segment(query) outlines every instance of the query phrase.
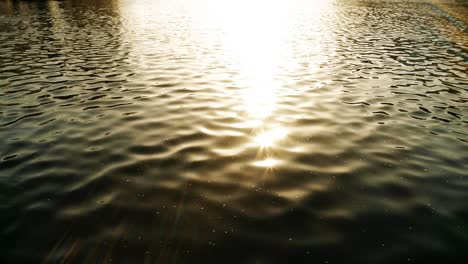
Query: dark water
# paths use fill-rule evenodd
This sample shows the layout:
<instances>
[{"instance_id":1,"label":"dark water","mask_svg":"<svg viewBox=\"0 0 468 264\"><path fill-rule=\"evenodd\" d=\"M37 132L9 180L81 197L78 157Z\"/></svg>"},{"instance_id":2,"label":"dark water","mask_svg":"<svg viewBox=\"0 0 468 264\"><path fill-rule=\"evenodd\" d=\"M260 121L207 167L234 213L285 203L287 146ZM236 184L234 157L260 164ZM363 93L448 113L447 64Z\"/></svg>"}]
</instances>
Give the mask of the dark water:
<instances>
[{"instance_id":1,"label":"dark water","mask_svg":"<svg viewBox=\"0 0 468 264\"><path fill-rule=\"evenodd\" d=\"M466 263L468 252L468 67L467 1L361 1L357 0L297 1L211 1L79 0L75 1L0 1L0 263Z\"/></svg>"}]
</instances>

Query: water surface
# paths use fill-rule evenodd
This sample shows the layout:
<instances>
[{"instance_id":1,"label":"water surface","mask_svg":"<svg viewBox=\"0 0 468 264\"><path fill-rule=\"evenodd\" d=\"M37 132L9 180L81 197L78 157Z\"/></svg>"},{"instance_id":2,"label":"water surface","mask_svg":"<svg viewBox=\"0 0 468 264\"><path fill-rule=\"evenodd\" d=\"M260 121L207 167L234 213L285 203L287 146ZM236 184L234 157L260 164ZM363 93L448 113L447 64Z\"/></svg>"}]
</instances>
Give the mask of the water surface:
<instances>
[{"instance_id":1,"label":"water surface","mask_svg":"<svg viewBox=\"0 0 468 264\"><path fill-rule=\"evenodd\" d=\"M464 263L468 254L468 148L467 1L384 0L258 1L163 0L8 1L0 1L0 263Z\"/></svg>"}]
</instances>

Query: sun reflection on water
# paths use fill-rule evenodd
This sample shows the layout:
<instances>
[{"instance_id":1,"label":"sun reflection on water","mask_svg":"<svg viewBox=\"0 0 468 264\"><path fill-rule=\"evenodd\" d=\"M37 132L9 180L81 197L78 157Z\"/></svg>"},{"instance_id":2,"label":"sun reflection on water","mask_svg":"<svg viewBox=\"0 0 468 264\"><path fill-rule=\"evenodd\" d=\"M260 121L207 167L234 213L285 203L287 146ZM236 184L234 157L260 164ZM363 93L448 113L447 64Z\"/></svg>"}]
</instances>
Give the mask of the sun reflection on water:
<instances>
[{"instance_id":1,"label":"sun reflection on water","mask_svg":"<svg viewBox=\"0 0 468 264\"><path fill-rule=\"evenodd\" d=\"M304 32L298 32L298 23L305 23L304 18L320 19L319 13L331 2L327 0L318 0L311 3L305 0L246 0L230 1L208 0L174 0L169 6L188 22L183 29L190 32L188 40L167 36L168 42L161 41L160 45L174 46L174 56L185 51L182 47L203 47L203 49L187 50L197 59L207 59L203 52L207 50L215 55L209 58L216 60L208 62L223 65L222 70L233 75L232 81L238 89L234 95L230 94L230 99L238 96L239 103L226 111L233 111L234 115L242 117L243 121L230 125L240 130L246 127L251 128L250 143L259 149L255 160L259 160L261 167L274 167L279 163L272 160L280 160L278 149L280 143L289 133L288 128L281 120L279 105L287 85L283 80L286 73L306 64L312 75L317 69L320 58L321 40L301 42ZM148 11L135 4L125 3L125 10L131 10L133 15L129 21L133 19L143 19L145 27L134 35L144 35L149 30L157 30L159 19L166 19L164 13L158 16L150 14L164 10L165 1L161 1L154 5L152 10ZM142 54L138 61L145 62L144 51L152 48L156 50L157 46L136 42L135 53ZM306 55L306 62L301 62L293 56L298 49L315 50L314 55ZM312 43L314 47L300 45L297 43ZM320 32L316 27L308 30ZM209 134L217 134L215 130ZM307 12L307 17L301 14Z\"/></svg>"},{"instance_id":2,"label":"sun reflection on water","mask_svg":"<svg viewBox=\"0 0 468 264\"><path fill-rule=\"evenodd\" d=\"M258 161L253 162L253 165L258 167L271 168L272 168L278 165L280 162L279 160L269 157L266 158L266 159Z\"/></svg>"},{"instance_id":3,"label":"sun reflection on water","mask_svg":"<svg viewBox=\"0 0 468 264\"><path fill-rule=\"evenodd\" d=\"M256 166L270 168L276 166L279 162L278 157L274 157L270 149L274 148L276 143L287 135L287 130L271 118L275 114L279 91L282 85L277 76L280 74L280 67L287 62L289 50L288 43L289 28L292 22L291 5L286 1L272 1L261 0L257 1L237 1L227 3L217 15L224 32L223 37L224 52L229 65L240 75L242 89L241 93L242 105L237 109L246 114L246 118L256 123L257 127L253 131L253 141L259 149L258 160L252 163Z\"/></svg>"},{"instance_id":4,"label":"sun reflection on water","mask_svg":"<svg viewBox=\"0 0 468 264\"><path fill-rule=\"evenodd\" d=\"M311 12L314 20L320 19L320 13L325 9L330 8L331 2L327 0L319 0L311 2L303 0L293 0L289 1L281 0L262 0L252 1L242 0L233 2L223 6L224 10L216 14L224 31L223 42L228 65L232 65L235 71L239 73L243 81L242 85L242 104L239 108L241 112L246 114L246 119L256 122L257 127L253 128L252 137L252 142L258 149L258 153L253 164L259 167L271 168L276 167L283 161L280 156L279 148L290 132L284 122L281 122L281 113L279 107L282 97L287 89L287 83L284 83L284 77L290 71L299 67L303 67L293 55L298 49L297 41L301 40L304 32L294 31L299 23L307 23L301 20L305 17L311 17ZM321 52L322 46L321 42L318 38L312 47L299 46L299 49L308 50L314 50L313 56L307 55L306 61L309 73L313 75L318 69L318 63L323 60ZM309 28L317 35L321 28ZM303 16L302 12L307 12L309 16ZM316 20L313 24L320 24Z\"/></svg>"},{"instance_id":5,"label":"sun reflection on water","mask_svg":"<svg viewBox=\"0 0 468 264\"><path fill-rule=\"evenodd\" d=\"M273 146L275 142L280 140L286 137L287 135L287 131L285 128L281 127L277 127L267 131L258 132L254 139L257 144L261 147L265 148Z\"/></svg>"},{"instance_id":6,"label":"sun reflection on water","mask_svg":"<svg viewBox=\"0 0 468 264\"><path fill-rule=\"evenodd\" d=\"M287 57L288 12L286 2L282 1L276 1L271 4L266 1L242 1L230 2L220 10L217 16L223 33L222 40L225 58L232 69L240 75L240 86L243 87L242 94L243 105L240 107L251 119L262 120L272 115L275 110L277 99L277 92L281 85L276 77L279 73L279 67Z\"/></svg>"}]
</instances>

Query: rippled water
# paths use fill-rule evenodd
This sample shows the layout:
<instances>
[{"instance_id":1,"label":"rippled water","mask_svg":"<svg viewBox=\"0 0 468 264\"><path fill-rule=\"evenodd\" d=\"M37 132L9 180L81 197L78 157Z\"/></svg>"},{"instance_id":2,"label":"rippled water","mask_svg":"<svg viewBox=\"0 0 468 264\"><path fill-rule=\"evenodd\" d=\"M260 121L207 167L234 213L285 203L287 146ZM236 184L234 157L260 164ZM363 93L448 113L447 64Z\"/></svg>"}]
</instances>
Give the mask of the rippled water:
<instances>
[{"instance_id":1,"label":"rippled water","mask_svg":"<svg viewBox=\"0 0 468 264\"><path fill-rule=\"evenodd\" d=\"M0 259L2 263L421 263L465 263L468 252L468 148L467 1L320 0L316 1L219 1L79 0L75 1L0 1Z\"/></svg>"}]
</instances>

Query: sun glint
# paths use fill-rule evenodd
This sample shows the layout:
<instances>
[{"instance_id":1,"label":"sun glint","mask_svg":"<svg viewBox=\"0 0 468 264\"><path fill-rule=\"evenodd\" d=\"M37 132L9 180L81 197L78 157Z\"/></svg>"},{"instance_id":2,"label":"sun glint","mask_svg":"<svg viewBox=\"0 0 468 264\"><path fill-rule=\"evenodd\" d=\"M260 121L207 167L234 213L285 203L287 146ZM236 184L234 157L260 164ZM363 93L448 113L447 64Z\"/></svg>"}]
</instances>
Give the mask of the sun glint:
<instances>
[{"instance_id":1,"label":"sun glint","mask_svg":"<svg viewBox=\"0 0 468 264\"><path fill-rule=\"evenodd\" d=\"M269 147L273 146L274 143L286 137L287 133L286 129L282 128L274 128L274 129L267 131L262 132L256 135L255 139L254 139L256 143L262 147Z\"/></svg>"},{"instance_id":2,"label":"sun glint","mask_svg":"<svg viewBox=\"0 0 468 264\"><path fill-rule=\"evenodd\" d=\"M260 167L272 168L276 166L280 163L280 161L272 158L266 158L266 159L259 161L254 162L253 165Z\"/></svg>"}]
</instances>

